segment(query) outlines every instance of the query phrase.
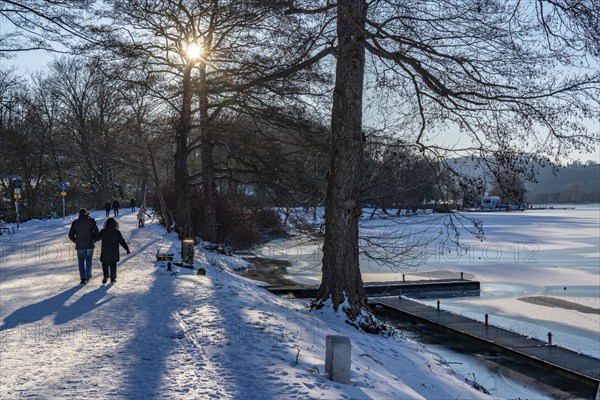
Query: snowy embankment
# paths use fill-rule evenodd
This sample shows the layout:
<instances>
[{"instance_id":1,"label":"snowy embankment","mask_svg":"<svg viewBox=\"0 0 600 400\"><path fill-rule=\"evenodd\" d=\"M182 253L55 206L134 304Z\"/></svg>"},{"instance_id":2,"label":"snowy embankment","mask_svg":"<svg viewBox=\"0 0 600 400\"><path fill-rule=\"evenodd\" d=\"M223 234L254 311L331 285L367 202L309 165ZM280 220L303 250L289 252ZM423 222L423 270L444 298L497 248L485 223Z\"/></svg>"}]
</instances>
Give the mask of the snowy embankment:
<instances>
[{"instance_id":1,"label":"snowy embankment","mask_svg":"<svg viewBox=\"0 0 600 400\"><path fill-rule=\"evenodd\" d=\"M173 274L154 260L156 251L178 251L176 236L166 234L156 222L138 230L135 213L119 216L120 228L133 253L120 259L118 284L102 285L98 249L94 257L94 276L88 285L80 285L73 247L66 237L71 220L29 221L14 235L0 235L0 398L89 399L119 398L124 399L288 399L391 398L468 399L487 397L450 371L438 357L397 335L389 337L364 334L347 325L340 314L308 311L308 303L276 297L261 289L257 283L236 275L230 269L242 260L201 253L195 263L207 269L206 277L184 269ZM324 371L325 337L331 334L348 336L352 344L351 385L330 382ZM94 212L99 224L104 222L104 213Z\"/></svg>"}]
</instances>

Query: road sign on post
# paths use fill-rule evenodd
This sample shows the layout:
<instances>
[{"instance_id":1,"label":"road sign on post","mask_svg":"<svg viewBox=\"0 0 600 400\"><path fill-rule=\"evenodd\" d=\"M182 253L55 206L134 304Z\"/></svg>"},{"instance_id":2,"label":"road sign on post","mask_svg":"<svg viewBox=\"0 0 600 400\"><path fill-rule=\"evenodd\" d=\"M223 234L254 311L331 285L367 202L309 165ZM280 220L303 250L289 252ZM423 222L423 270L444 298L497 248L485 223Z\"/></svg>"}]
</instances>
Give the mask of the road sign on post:
<instances>
[{"instance_id":1,"label":"road sign on post","mask_svg":"<svg viewBox=\"0 0 600 400\"><path fill-rule=\"evenodd\" d=\"M18 230L20 222L19 205L19 201L21 198L21 196L20 189L15 189L14 197L15 201L16 222L17 228Z\"/></svg>"},{"instance_id":2,"label":"road sign on post","mask_svg":"<svg viewBox=\"0 0 600 400\"><path fill-rule=\"evenodd\" d=\"M16 215L16 224L18 229L19 227L20 222L19 207L19 201L22 197L21 193L22 183L21 179L17 178L13 178L14 190L15 207Z\"/></svg>"},{"instance_id":3,"label":"road sign on post","mask_svg":"<svg viewBox=\"0 0 600 400\"><path fill-rule=\"evenodd\" d=\"M66 211L65 198L67 193L66 192L66 191L68 187L68 183L64 182L60 182L58 186L61 191L60 195L61 195L62 199L63 217L63 221L65 218Z\"/></svg>"}]
</instances>

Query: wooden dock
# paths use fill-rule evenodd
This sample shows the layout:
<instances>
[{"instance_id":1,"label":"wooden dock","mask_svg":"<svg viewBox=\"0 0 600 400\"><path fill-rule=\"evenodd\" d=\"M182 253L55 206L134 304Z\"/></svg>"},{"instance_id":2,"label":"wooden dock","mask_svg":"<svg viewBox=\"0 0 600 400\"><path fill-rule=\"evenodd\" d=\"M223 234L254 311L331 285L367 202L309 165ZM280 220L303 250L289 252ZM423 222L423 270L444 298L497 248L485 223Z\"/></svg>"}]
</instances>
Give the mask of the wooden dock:
<instances>
[{"instance_id":1,"label":"wooden dock","mask_svg":"<svg viewBox=\"0 0 600 400\"><path fill-rule=\"evenodd\" d=\"M480 282L463 279L444 279L442 280L422 280L399 282L373 282L364 284L364 288L368 297L396 296L401 294L408 295L413 298L450 297L479 296L480 292ZM285 295L290 294L297 298L314 298L316 297L319 286L269 286L265 288L272 293L280 295Z\"/></svg>"},{"instance_id":2,"label":"wooden dock","mask_svg":"<svg viewBox=\"0 0 600 400\"><path fill-rule=\"evenodd\" d=\"M570 379L577 380L599 391L600 377L600 360L532 338L494 326L490 325L446 311L431 307L403 298L383 298L372 301L371 305L378 305L416 321L428 324L453 333L473 339L500 353L505 354L514 358L555 372Z\"/></svg>"}]
</instances>

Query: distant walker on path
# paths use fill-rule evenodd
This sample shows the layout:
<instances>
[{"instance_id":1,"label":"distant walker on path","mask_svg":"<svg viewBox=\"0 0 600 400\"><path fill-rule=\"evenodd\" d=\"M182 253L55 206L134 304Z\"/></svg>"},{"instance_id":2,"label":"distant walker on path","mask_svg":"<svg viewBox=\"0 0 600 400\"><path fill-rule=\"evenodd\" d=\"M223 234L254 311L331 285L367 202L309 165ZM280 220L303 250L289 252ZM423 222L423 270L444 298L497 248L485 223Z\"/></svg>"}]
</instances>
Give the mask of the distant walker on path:
<instances>
[{"instance_id":1,"label":"distant walker on path","mask_svg":"<svg viewBox=\"0 0 600 400\"><path fill-rule=\"evenodd\" d=\"M117 217L119 214L120 202L119 204L118 200L114 199L112 203L113 215L115 217Z\"/></svg>"},{"instance_id":2,"label":"distant walker on path","mask_svg":"<svg viewBox=\"0 0 600 400\"><path fill-rule=\"evenodd\" d=\"M108 200L107 200L104 206L104 208L106 212L106 217L107 219L110 215L110 211L112 206L110 201Z\"/></svg>"},{"instance_id":3,"label":"distant walker on path","mask_svg":"<svg viewBox=\"0 0 600 400\"><path fill-rule=\"evenodd\" d=\"M138 214L137 215L138 223L138 227L144 227L145 220L146 214L146 209L145 205L142 205L139 210Z\"/></svg>"},{"instance_id":4,"label":"distant walker on path","mask_svg":"<svg viewBox=\"0 0 600 400\"><path fill-rule=\"evenodd\" d=\"M99 232L95 220L89 216L86 208L79 209L79 217L72 224L68 235L70 240L75 243L78 261L78 265L81 282L81 284L85 284L92 278L92 260L94 249L94 244Z\"/></svg>"},{"instance_id":5,"label":"distant walker on path","mask_svg":"<svg viewBox=\"0 0 600 400\"><path fill-rule=\"evenodd\" d=\"M130 201L129 205L131 209L132 212L135 212L136 206L136 202L135 198L132 198Z\"/></svg>"}]
</instances>

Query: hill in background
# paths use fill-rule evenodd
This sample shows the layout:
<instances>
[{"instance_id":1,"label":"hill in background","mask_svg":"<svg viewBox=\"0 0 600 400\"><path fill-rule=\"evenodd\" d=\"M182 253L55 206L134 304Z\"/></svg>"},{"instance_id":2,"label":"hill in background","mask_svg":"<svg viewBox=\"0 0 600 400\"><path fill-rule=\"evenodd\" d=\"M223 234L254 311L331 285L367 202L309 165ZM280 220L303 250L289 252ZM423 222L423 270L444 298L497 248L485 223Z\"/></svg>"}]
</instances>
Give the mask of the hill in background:
<instances>
[{"instance_id":1,"label":"hill in background","mask_svg":"<svg viewBox=\"0 0 600 400\"><path fill-rule=\"evenodd\" d=\"M552 173L552 168L548 166L544 168L538 167L538 173L537 182L527 182L526 185L527 192L526 196L529 203L565 203L588 202L600 202L600 164L588 162L586 164L578 163L571 164L561 169L555 174Z\"/></svg>"}]
</instances>

